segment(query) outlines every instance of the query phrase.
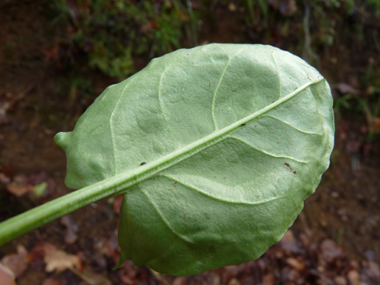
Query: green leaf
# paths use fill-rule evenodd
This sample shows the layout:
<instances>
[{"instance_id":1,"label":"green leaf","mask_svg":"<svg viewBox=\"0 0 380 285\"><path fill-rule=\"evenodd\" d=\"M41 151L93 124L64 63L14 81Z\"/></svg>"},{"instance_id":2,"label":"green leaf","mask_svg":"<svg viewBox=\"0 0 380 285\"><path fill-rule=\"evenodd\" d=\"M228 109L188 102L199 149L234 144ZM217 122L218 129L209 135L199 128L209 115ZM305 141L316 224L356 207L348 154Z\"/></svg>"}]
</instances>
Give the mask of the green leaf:
<instances>
[{"instance_id":1,"label":"green leaf","mask_svg":"<svg viewBox=\"0 0 380 285\"><path fill-rule=\"evenodd\" d=\"M334 122L332 108L332 98L328 84L317 71L300 58L270 46L252 45L212 44L189 49L182 49L153 60L146 68L121 83L108 87L79 120L73 132L57 134L56 141L67 152L68 168L66 183L69 187L80 188L102 180L107 181L119 176L129 183L118 186L117 192L126 187L121 212L119 228L119 242L121 249L120 265L125 259L133 259L135 266L146 265L159 272L175 275L187 275L196 274L212 268L249 261L262 255L268 247L280 240L303 207L303 200L314 192L328 166L333 144Z\"/></svg>"}]
</instances>

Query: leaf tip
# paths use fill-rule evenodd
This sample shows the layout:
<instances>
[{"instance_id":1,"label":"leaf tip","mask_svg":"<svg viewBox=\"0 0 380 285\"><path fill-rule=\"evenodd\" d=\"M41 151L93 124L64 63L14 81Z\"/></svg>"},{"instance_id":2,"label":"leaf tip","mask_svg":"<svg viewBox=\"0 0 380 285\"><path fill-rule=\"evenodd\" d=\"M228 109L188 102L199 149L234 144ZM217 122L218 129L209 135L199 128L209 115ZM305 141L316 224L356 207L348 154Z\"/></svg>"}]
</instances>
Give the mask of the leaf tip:
<instances>
[{"instance_id":1,"label":"leaf tip","mask_svg":"<svg viewBox=\"0 0 380 285\"><path fill-rule=\"evenodd\" d=\"M124 262L125 260L121 254L119 261L118 262L113 269L114 270L118 269Z\"/></svg>"}]
</instances>

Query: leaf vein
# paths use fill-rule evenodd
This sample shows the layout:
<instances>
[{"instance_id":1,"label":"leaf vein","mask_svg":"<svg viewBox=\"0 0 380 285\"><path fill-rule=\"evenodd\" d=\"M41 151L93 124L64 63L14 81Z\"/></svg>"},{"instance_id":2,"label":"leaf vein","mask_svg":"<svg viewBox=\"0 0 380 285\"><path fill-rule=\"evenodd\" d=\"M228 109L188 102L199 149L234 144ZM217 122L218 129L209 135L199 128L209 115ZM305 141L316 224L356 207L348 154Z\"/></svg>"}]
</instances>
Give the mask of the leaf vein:
<instances>
[{"instance_id":1,"label":"leaf vein","mask_svg":"<svg viewBox=\"0 0 380 285\"><path fill-rule=\"evenodd\" d=\"M275 53L274 51L271 55L274 62L276 66L277 70L277 74L279 85L279 96L277 100L281 98L281 81L279 68L276 59L275 61L274 53Z\"/></svg>"},{"instance_id":2,"label":"leaf vein","mask_svg":"<svg viewBox=\"0 0 380 285\"><path fill-rule=\"evenodd\" d=\"M280 119L273 116L267 115L266 115L262 117L267 117L272 118L292 128L297 131L305 134L312 135L323 136L323 134L321 134L314 132L308 132L300 129L291 124L288 123Z\"/></svg>"},{"instance_id":3,"label":"leaf vein","mask_svg":"<svg viewBox=\"0 0 380 285\"><path fill-rule=\"evenodd\" d=\"M217 130L218 129L217 124L215 118L215 104L217 93L219 89L221 83L225 75L227 69L230 63L232 58L229 58L229 59L226 65L220 78L217 86L214 91L212 101L212 109L211 107L212 117L213 121L215 130Z\"/></svg>"},{"instance_id":4,"label":"leaf vein","mask_svg":"<svg viewBox=\"0 0 380 285\"><path fill-rule=\"evenodd\" d=\"M308 163L308 161L305 161L299 160L295 158L287 156L279 155L281 156L276 155L258 148L254 146L248 142L240 138L238 138L234 136L231 136L228 138L236 140L242 143L247 145L252 148L268 156L270 156L276 158L284 158L295 161L296 162L304 164Z\"/></svg>"},{"instance_id":5,"label":"leaf vein","mask_svg":"<svg viewBox=\"0 0 380 285\"><path fill-rule=\"evenodd\" d=\"M147 198L150 203L153 207L155 211L163 222L168 228L171 232L184 241L188 243L194 243L191 239L176 232L175 230L166 219L158 208L155 202L154 202L146 191L141 188L143 187L138 187Z\"/></svg>"},{"instance_id":6,"label":"leaf vein","mask_svg":"<svg viewBox=\"0 0 380 285\"><path fill-rule=\"evenodd\" d=\"M206 193L200 189L196 188L198 187L193 186L181 181L181 179L173 177L167 174L163 174L159 177L163 177L168 179L174 182L176 181L178 186L178 184L188 188L188 189L192 190L209 198L225 203L235 204L242 205L249 205L251 206L263 204L273 201L284 196L286 194L282 195L276 196L272 198L255 202L249 202L235 201L223 199L220 198L209 194L210 193Z\"/></svg>"}]
</instances>

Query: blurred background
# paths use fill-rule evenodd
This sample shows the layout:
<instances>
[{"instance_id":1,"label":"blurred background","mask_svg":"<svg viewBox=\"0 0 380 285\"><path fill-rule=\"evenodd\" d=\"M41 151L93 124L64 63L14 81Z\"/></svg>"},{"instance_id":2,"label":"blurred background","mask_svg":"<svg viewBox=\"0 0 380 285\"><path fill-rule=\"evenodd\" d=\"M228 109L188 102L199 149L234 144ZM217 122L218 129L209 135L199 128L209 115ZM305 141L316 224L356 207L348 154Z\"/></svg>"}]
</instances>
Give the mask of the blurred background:
<instances>
[{"instance_id":1,"label":"blurred background","mask_svg":"<svg viewBox=\"0 0 380 285\"><path fill-rule=\"evenodd\" d=\"M243 264L217 269L192 277L175 277L159 275L144 267L136 268L128 261L119 270L112 270L119 257L116 233L121 199L117 197L98 202L70 214L24 236L0 248L0 262L11 269L17 278L18 284L70 285L74 284L227 284L231 285L248 284L380 284L380 140L380 0L145 0L0 0L0 221L70 192L63 184L66 162L63 151L54 144L53 137L57 132L72 130L78 118L101 92L109 85L120 81L140 70L153 58L183 47L187 48L209 43L256 43L272 45L291 52L303 58L318 69L329 82L333 91L336 122L336 145L332 155L331 164L315 194L306 200L304 210L280 243L272 247L258 260Z\"/></svg>"}]
</instances>

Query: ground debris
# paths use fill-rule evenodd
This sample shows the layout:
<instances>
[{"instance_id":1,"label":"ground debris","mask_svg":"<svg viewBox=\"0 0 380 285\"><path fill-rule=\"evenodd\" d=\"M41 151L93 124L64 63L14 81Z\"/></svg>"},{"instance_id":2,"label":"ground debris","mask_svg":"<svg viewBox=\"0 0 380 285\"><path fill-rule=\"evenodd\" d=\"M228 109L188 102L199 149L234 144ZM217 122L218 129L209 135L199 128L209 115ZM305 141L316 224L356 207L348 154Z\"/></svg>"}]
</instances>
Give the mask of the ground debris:
<instances>
[{"instance_id":1,"label":"ground debris","mask_svg":"<svg viewBox=\"0 0 380 285\"><path fill-rule=\"evenodd\" d=\"M67 269L71 269L75 268L76 269L80 269L81 267L81 263L80 259L77 255L69 254L64 251L60 250L56 250L47 254L44 258L45 263L46 263L45 271L49 272L53 272L54 271L58 273L63 271Z\"/></svg>"},{"instance_id":2,"label":"ground debris","mask_svg":"<svg viewBox=\"0 0 380 285\"><path fill-rule=\"evenodd\" d=\"M70 215L65 215L60 219L61 223L61 224L65 225L67 229L65 231L64 239L66 243L71 244L75 243L76 242L78 238L77 234L78 230L78 226L73 220Z\"/></svg>"},{"instance_id":3,"label":"ground debris","mask_svg":"<svg viewBox=\"0 0 380 285\"><path fill-rule=\"evenodd\" d=\"M1 263L11 270L14 275L16 278L22 275L27 269L29 261L27 257L28 253L24 246L20 245L17 245L17 253L8 254L1 259Z\"/></svg>"},{"instance_id":4,"label":"ground debris","mask_svg":"<svg viewBox=\"0 0 380 285\"><path fill-rule=\"evenodd\" d=\"M5 266L0 262L0 279L2 283L0 284L5 285L16 285L15 278L15 277L13 273L9 268Z\"/></svg>"}]
</instances>

